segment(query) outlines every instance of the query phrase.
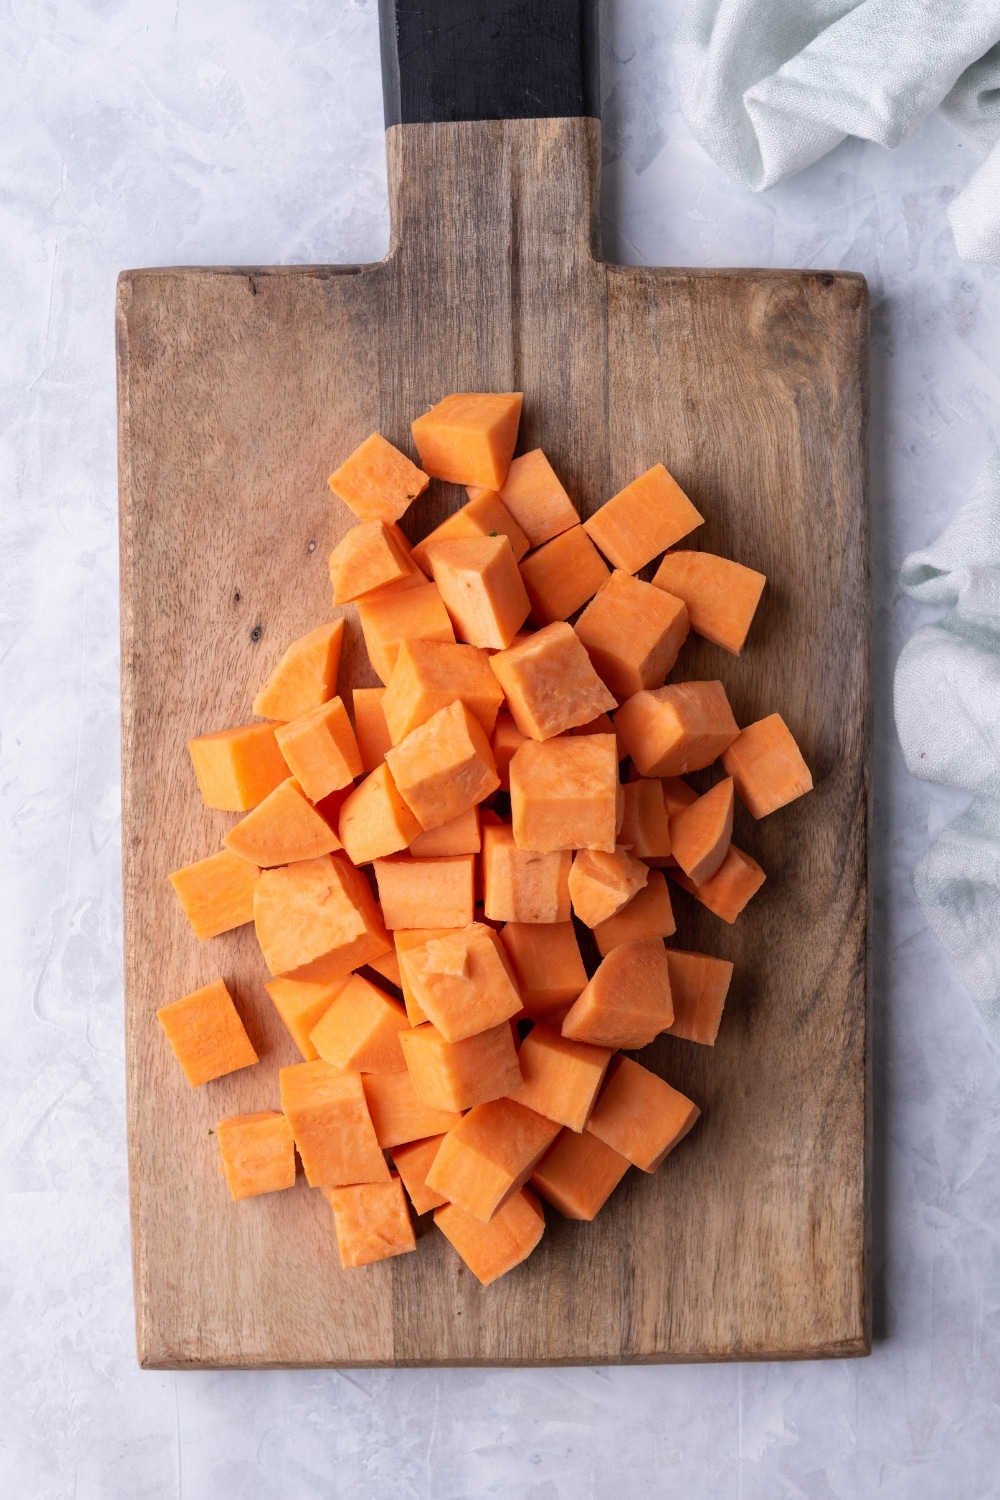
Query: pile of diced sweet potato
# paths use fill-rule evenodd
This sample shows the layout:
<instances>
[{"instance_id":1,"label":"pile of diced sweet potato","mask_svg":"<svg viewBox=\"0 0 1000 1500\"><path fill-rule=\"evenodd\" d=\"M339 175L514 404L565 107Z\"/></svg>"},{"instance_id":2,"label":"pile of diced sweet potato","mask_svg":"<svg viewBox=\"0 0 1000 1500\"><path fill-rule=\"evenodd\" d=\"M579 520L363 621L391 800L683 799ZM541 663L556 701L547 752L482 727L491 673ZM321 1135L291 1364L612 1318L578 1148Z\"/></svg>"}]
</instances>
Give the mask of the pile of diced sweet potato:
<instances>
[{"instance_id":1,"label":"pile of diced sweet potato","mask_svg":"<svg viewBox=\"0 0 1000 1500\"><path fill-rule=\"evenodd\" d=\"M592 1220L631 1165L651 1173L698 1119L699 1107L627 1054L664 1033L713 1045L732 974L730 962L666 946L676 929L664 872L730 923L766 878L753 857L731 845L735 794L758 819L811 789L811 774L777 713L739 729L720 681L665 682L691 629L734 654L741 650L766 580L757 572L716 555L673 548L704 519L659 463L583 521L541 449L514 459L521 395L450 395L412 424L422 468L374 433L334 472L329 485L358 519L329 557L334 607L355 603L370 662L385 687L352 689L353 724L338 688L342 615L292 644L252 703L261 721L190 740L192 765L206 806L241 814L218 851L169 877L198 938L205 940L252 920L270 974L267 991L304 1061L280 1069L280 1107L218 1122L223 1170L236 1200L294 1186L297 1148L308 1182L330 1200L342 1264L353 1267L416 1249L411 1210L433 1220L484 1285L525 1259L545 1229L538 1195L569 1219ZM225 983L221 978L157 1012L188 1081L195 1086L258 1061ZM470 500L412 548L397 522L433 478L467 485ZM724 776L700 796L682 777L721 760ZM634 576L663 553L651 583Z\"/></svg>"}]
</instances>

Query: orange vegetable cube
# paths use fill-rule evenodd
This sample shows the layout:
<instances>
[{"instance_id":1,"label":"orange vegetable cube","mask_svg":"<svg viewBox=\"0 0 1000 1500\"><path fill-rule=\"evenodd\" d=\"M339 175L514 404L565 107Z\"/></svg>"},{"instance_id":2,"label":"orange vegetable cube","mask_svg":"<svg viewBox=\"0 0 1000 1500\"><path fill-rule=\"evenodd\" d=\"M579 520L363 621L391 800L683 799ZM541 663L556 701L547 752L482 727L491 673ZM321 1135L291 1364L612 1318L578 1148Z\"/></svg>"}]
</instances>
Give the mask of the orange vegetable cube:
<instances>
[{"instance_id":1,"label":"orange vegetable cube","mask_svg":"<svg viewBox=\"0 0 1000 1500\"><path fill-rule=\"evenodd\" d=\"M397 961L404 950L421 946L431 939L448 936L463 929L447 928L424 928L420 929L397 929L392 933ZM415 1027L427 1020L409 983L407 973L400 962L400 985L411 1026Z\"/></svg>"},{"instance_id":2,"label":"orange vegetable cube","mask_svg":"<svg viewBox=\"0 0 1000 1500\"><path fill-rule=\"evenodd\" d=\"M698 793L688 784L679 777L665 777L660 780L666 813L669 820L698 799Z\"/></svg>"},{"instance_id":3,"label":"orange vegetable cube","mask_svg":"<svg viewBox=\"0 0 1000 1500\"><path fill-rule=\"evenodd\" d=\"M254 892L254 917L257 937L271 974L299 979L335 980L391 948L366 879L339 853L263 872Z\"/></svg>"},{"instance_id":4,"label":"orange vegetable cube","mask_svg":"<svg viewBox=\"0 0 1000 1500\"><path fill-rule=\"evenodd\" d=\"M424 1023L402 1034L401 1042L418 1100L433 1109L459 1111L508 1095L520 1086L521 1076L511 1026L505 1022L454 1043L448 1042L432 1023Z\"/></svg>"},{"instance_id":5,"label":"orange vegetable cube","mask_svg":"<svg viewBox=\"0 0 1000 1500\"><path fill-rule=\"evenodd\" d=\"M388 683L401 640L431 640L454 644L455 636L449 616L436 583L429 583L358 602L358 616L372 668L383 683Z\"/></svg>"},{"instance_id":6,"label":"orange vegetable cube","mask_svg":"<svg viewBox=\"0 0 1000 1500\"><path fill-rule=\"evenodd\" d=\"M398 521L413 500L427 489L430 478L376 431L357 447L329 478L328 485L362 522L379 521L390 523Z\"/></svg>"},{"instance_id":7,"label":"orange vegetable cube","mask_svg":"<svg viewBox=\"0 0 1000 1500\"><path fill-rule=\"evenodd\" d=\"M530 602L532 619L542 627L556 621L565 621L593 596L610 575L607 567L582 525L574 525L533 552L520 563L520 572Z\"/></svg>"},{"instance_id":8,"label":"orange vegetable cube","mask_svg":"<svg viewBox=\"0 0 1000 1500\"><path fill-rule=\"evenodd\" d=\"M711 765L735 739L739 731L723 686L719 681L693 681L636 693L622 705L615 717L616 728L641 776L676 776Z\"/></svg>"},{"instance_id":9,"label":"orange vegetable cube","mask_svg":"<svg viewBox=\"0 0 1000 1500\"><path fill-rule=\"evenodd\" d=\"M634 856L644 859L665 857L671 853L669 818L666 806L662 780L655 778L638 778L622 786L624 812L619 837L620 844L629 848ZM698 796L689 788L692 802Z\"/></svg>"},{"instance_id":10,"label":"orange vegetable cube","mask_svg":"<svg viewBox=\"0 0 1000 1500\"><path fill-rule=\"evenodd\" d=\"M311 1031L328 1009L349 979L349 975L328 982L290 980L282 978L270 980L264 987L304 1060L313 1062L319 1055L310 1038Z\"/></svg>"},{"instance_id":11,"label":"orange vegetable cube","mask_svg":"<svg viewBox=\"0 0 1000 1500\"><path fill-rule=\"evenodd\" d=\"M425 576L411 559L408 544L401 531L380 521L371 521L352 527L332 551L329 558L329 570L333 591L333 604L337 606L384 591L397 591L427 583Z\"/></svg>"},{"instance_id":12,"label":"orange vegetable cube","mask_svg":"<svg viewBox=\"0 0 1000 1500\"><path fill-rule=\"evenodd\" d=\"M254 917L254 892L261 873L257 866L226 848L172 873L168 877L197 938L205 940L252 921Z\"/></svg>"},{"instance_id":13,"label":"orange vegetable cube","mask_svg":"<svg viewBox=\"0 0 1000 1500\"><path fill-rule=\"evenodd\" d=\"M734 796L733 780L728 776L675 816L670 823L671 851L681 869L697 885L702 885L718 871L730 846L733 826Z\"/></svg>"},{"instance_id":14,"label":"orange vegetable cube","mask_svg":"<svg viewBox=\"0 0 1000 1500\"><path fill-rule=\"evenodd\" d=\"M527 923L567 923L571 918L569 879L572 857L568 850L539 853L517 848L511 825L501 824L483 827L483 859L484 915L493 921Z\"/></svg>"},{"instance_id":15,"label":"orange vegetable cube","mask_svg":"<svg viewBox=\"0 0 1000 1500\"><path fill-rule=\"evenodd\" d=\"M225 1118L217 1123L216 1130L224 1171L231 1196L236 1201L293 1187L296 1179L294 1144L292 1132L284 1115L276 1111L264 1111Z\"/></svg>"},{"instance_id":16,"label":"orange vegetable cube","mask_svg":"<svg viewBox=\"0 0 1000 1500\"><path fill-rule=\"evenodd\" d=\"M288 769L275 740L276 725L257 723L196 737L188 741L188 747L204 806L228 811L247 811L255 806L288 776Z\"/></svg>"},{"instance_id":17,"label":"orange vegetable cube","mask_svg":"<svg viewBox=\"0 0 1000 1500\"><path fill-rule=\"evenodd\" d=\"M386 762L396 788L422 829L433 829L467 811L498 788L499 782L488 740L481 725L462 701L458 700L434 714L386 753Z\"/></svg>"},{"instance_id":18,"label":"orange vegetable cube","mask_svg":"<svg viewBox=\"0 0 1000 1500\"><path fill-rule=\"evenodd\" d=\"M579 514L541 449L535 449L513 460L509 467L506 478L500 489L500 497L527 537L532 547L537 547L580 522Z\"/></svg>"},{"instance_id":19,"label":"orange vegetable cube","mask_svg":"<svg viewBox=\"0 0 1000 1500\"><path fill-rule=\"evenodd\" d=\"M529 603L509 541L503 536L453 540L435 544L427 554L433 576L458 638L474 646L497 649L507 647L529 614Z\"/></svg>"},{"instance_id":20,"label":"orange vegetable cube","mask_svg":"<svg viewBox=\"0 0 1000 1500\"><path fill-rule=\"evenodd\" d=\"M671 878L716 915L732 924L766 879L765 873L757 862L750 855L731 844L716 874L701 885L697 885L679 869L670 869Z\"/></svg>"},{"instance_id":21,"label":"orange vegetable cube","mask_svg":"<svg viewBox=\"0 0 1000 1500\"><path fill-rule=\"evenodd\" d=\"M410 425L425 471L433 477L459 484L480 486L493 491L499 490L506 477L516 441L523 398L522 393L455 393L445 397Z\"/></svg>"},{"instance_id":22,"label":"orange vegetable cube","mask_svg":"<svg viewBox=\"0 0 1000 1500\"><path fill-rule=\"evenodd\" d=\"M352 974L310 1033L310 1040L321 1058L340 1071L383 1074L405 1071L406 1066L398 1035L409 1027L404 1006L358 974Z\"/></svg>"},{"instance_id":23,"label":"orange vegetable cube","mask_svg":"<svg viewBox=\"0 0 1000 1500\"><path fill-rule=\"evenodd\" d=\"M401 641L381 706L394 746L438 712L460 699L480 724L487 738L492 732L503 695L485 652L474 646L421 641Z\"/></svg>"},{"instance_id":24,"label":"orange vegetable cube","mask_svg":"<svg viewBox=\"0 0 1000 1500\"><path fill-rule=\"evenodd\" d=\"M586 649L597 674L618 698L627 698L639 691L661 686L673 666L690 630L685 603L618 569L607 579L575 624L576 633Z\"/></svg>"},{"instance_id":25,"label":"orange vegetable cube","mask_svg":"<svg viewBox=\"0 0 1000 1500\"><path fill-rule=\"evenodd\" d=\"M627 941L615 947L604 957L588 984L563 1021L561 1034L574 1040L589 1042L593 1045L632 1050L646 1045L673 1023L673 1010L665 946L661 940L647 938Z\"/></svg>"},{"instance_id":26,"label":"orange vegetable cube","mask_svg":"<svg viewBox=\"0 0 1000 1500\"><path fill-rule=\"evenodd\" d=\"M545 853L560 849L592 848L611 852L615 849L619 802L617 745L614 735L597 735L554 739L541 743L527 739L510 761L511 800L514 836L519 847Z\"/></svg>"},{"instance_id":27,"label":"orange vegetable cube","mask_svg":"<svg viewBox=\"0 0 1000 1500\"><path fill-rule=\"evenodd\" d=\"M510 1096L513 1100L573 1131L582 1131L595 1101L612 1055L611 1050L564 1038L559 1031L543 1023L537 1023L522 1043L518 1056L523 1082L522 1087Z\"/></svg>"},{"instance_id":28,"label":"orange vegetable cube","mask_svg":"<svg viewBox=\"0 0 1000 1500\"><path fill-rule=\"evenodd\" d=\"M416 1214L421 1215L444 1204L447 1200L426 1186L426 1174L437 1153L443 1136L438 1135L406 1143L392 1149L392 1159Z\"/></svg>"},{"instance_id":29,"label":"orange vegetable cube","mask_svg":"<svg viewBox=\"0 0 1000 1500\"><path fill-rule=\"evenodd\" d=\"M529 543L523 532L496 492L481 489L468 503L449 516L412 549L413 559L426 573L430 573L429 550L439 542L472 537L507 536L516 560L520 560L529 549Z\"/></svg>"},{"instance_id":30,"label":"orange vegetable cube","mask_svg":"<svg viewBox=\"0 0 1000 1500\"><path fill-rule=\"evenodd\" d=\"M432 1108L422 1102L418 1096L410 1072L405 1067L402 1071L363 1073L362 1080L369 1111L380 1147L394 1149L405 1143L447 1131L462 1117L457 1111Z\"/></svg>"},{"instance_id":31,"label":"orange vegetable cube","mask_svg":"<svg viewBox=\"0 0 1000 1500\"><path fill-rule=\"evenodd\" d=\"M386 688L353 688L353 702L356 740L363 773L369 773L377 768L383 761L385 752L391 745L391 739L381 706Z\"/></svg>"},{"instance_id":32,"label":"orange vegetable cube","mask_svg":"<svg viewBox=\"0 0 1000 1500\"><path fill-rule=\"evenodd\" d=\"M388 764L382 763L351 792L341 807L338 831L343 846L354 865L361 865L405 849L419 832L421 826L398 791Z\"/></svg>"},{"instance_id":33,"label":"orange vegetable cube","mask_svg":"<svg viewBox=\"0 0 1000 1500\"><path fill-rule=\"evenodd\" d=\"M629 1169L630 1161L585 1129L580 1133L566 1130L557 1139L530 1178L530 1185L565 1217L574 1220L591 1221Z\"/></svg>"},{"instance_id":34,"label":"orange vegetable cube","mask_svg":"<svg viewBox=\"0 0 1000 1500\"><path fill-rule=\"evenodd\" d=\"M285 721L297 718L329 700L335 694L344 632L344 620L340 618L319 627L291 644L253 701L253 712L263 718Z\"/></svg>"},{"instance_id":35,"label":"orange vegetable cube","mask_svg":"<svg viewBox=\"0 0 1000 1500\"><path fill-rule=\"evenodd\" d=\"M363 770L362 760L355 735L342 700L335 697L276 729L275 737L284 759L310 801L317 804L333 792L348 786Z\"/></svg>"},{"instance_id":36,"label":"orange vegetable cube","mask_svg":"<svg viewBox=\"0 0 1000 1500\"><path fill-rule=\"evenodd\" d=\"M478 854L481 848L480 811L476 806L431 830L422 831L414 838L409 846L409 852L415 857L442 857L465 854Z\"/></svg>"},{"instance_id":37,"label":"orange vegetable cube","mask_svg":"<svg viewBox=\"0 0 1000 1500\"><path fill-rule=\"evenodd\" d=\"M288 1119L310 1186L317 1187L388 1181L390 1173L377 1141L365 1099L360 1073L340 1072L322 1060L291 1065L278 1071L282 1111Z\"/></svg>"},{"instance_id":38,"label":"orange vegetable cube","mask_svg":"<svg viewBox=\"0 0 1000 1500\"><path fill-rule=\"evenodd\" d=\"M636 573L657 555L702 524L704 520L662 464L657 463L609 500L584 523L592 539L613 565L627 574Z\"/></svg>"},{"instance_id":39,"label":"orange vegetable cube","mask_svg":"<svg viewBox=\"0 0 1000 1500\"><path fill-rule=\"evenodd\" d=\"M706 1045L714 1045L717 1036L734 966L731 962L699 953L668 948L667 957L674 1010L674 1021L668 1029L668 1034Z\"/></svg>"},{"instance_id":40,"label":"orange vegetable cube","mask_svg":"<svg viewBox=\"0 0 1000 1500\"><path fill-rule=\"evenodd\" d=\"M463 928L473 922L475 855L463 855L452 857L416 859L407 856L373 861L385 925L390 931L397 928L411 929L427 927L434 921L451 928Z\"/></svg>"},{"instance_id":41,"label":"orange vegetable cube","mask_svg":"<svg viewBox=\"0 0 1000 1500\"><path fill-rule=\"evenodd\" d=\"M501 790L509 791L509 764L514 754L527 737L518 728L511 714L505 710L501 710L498 715L491 740L491 748L493 752Z\"/></svg>"},{"instance_id":42,"label":"orange vegetable cube","mask_svg":"<svg viewBox=\"0 0 1000 1500\"><path fill-rule=\"evenodd\" d=\"M613 852L585 850L576 852L569 878L569 890L575 915L591 929L616 915L646 883L649 872L646 866L619 845Z\"/></svg>"},{"instance_id":43,"label":"orange vegetable cube","mask_svg":"<svg viewBox=\"0 0 1000 1500\"><path fill-rule=\"evenodd\" d=\"M672 935L677 930L665 876L659 870L651 870L646 883L618 913L594 926L594 937L600 954L604 956L623 943L642 938L664 938Z\"/></svg>"},{"instance_id":44,"label":"orange vegetable cube","mask_svg":"<svg viewBox=\"0 0 1000 1500\"><path fill-rule=\"evenodd\" d=\"M490 928L476 922L458 932L430 939L420 946L397 948L401 971L421 1010L449 1042L456 1042L497 1025L521 1012L521 998L501 956L502 947Z\"/></svg>"},{"instance_id":45,"label":"orange vegetable cube","mask_svg":"<svg viewBox=\"0 0 1000 1500\"><path fill-rule=\"evenodd\" d=\"M487 1225L449 1202L435 1210L434 1222L483 1286L487 1286L525 1260L541 1241L545 1225L544 1215L536 1196L524 1187L499 1209Z\"/></svg>"},{"instance_id":46,"label":"orange vegetable cube","mask_svg":"<svg viewBox=\"0 0 1000 1500\"><path fill-rule=\"evenodd\" d=\"M616 701L597 676L584 649L571 626L563 622L556 622L490 658L490 665L504 692L509 710L522 733L537 741L547 740L576 725L587 723L600 713L616 707Z\"/></svg>"},{"instance_id":47,"label":"orange vegetable cube","mask_svg":"<svg viewBox=\"0 0 1000 1500\"><path fill-rule=\"evenodd\" d=\"M665 555L653 579L653 584L685 602L692 630L733 654L740 654L766 582L764 575L728 559L707 553L691 551L675 551Z\"/></svg>"},{"instance_id":48,"label":"orange vegetable cube","mask_svg":"<svg viewBox=\"0 0 1000 1500\"><path fill-rule=\"evenodd\" d=\"M526 1015L536 1020L560 1021L565 1012L586 987L587 978L573 923L567 921L553 924L507 923L500 932L501 941L514 969Z\"/></svg>"},{"instance_id":49,"label":"orange vegetable cube","mask_svg":"<svg viewBox=\"0 0 1000 1500\"><path fill-rule=\"evenodd\" d=\"M507 1097L475 1106L446 1134L426 1176L426 1185L483 1222L488 1222L505 1200L520 1190L559 1132L560 1126Z\"/></svg>"},{"instance_id":50,"label":"orange vegetable cube","mask_svg":"<svg viewBox=\"0 0 1000 1500\"><path fill-rule=\"evenodd\" d=\"M744 728L723 753L723 765L735 783L736 791L752 816L759 819L784 806L813 789L812 777L794 739L780 715L775 713Z\"/></svg>"},{"instance_id":51,"label":"orange vegetable cube","mask_svg":"<svg viewBox=\"0 0 1000 1500\"><path fill-rule=\"evenodd\" d=\"M388 1182L372 1182L340 1187L324 1187L322 1191L333 1212L340 1259L343 1269L356 1268L416 1250L416 1242L402 1185L398 1175L393 1174Z\"/></svg>"},{"instance_id":52,"label":"orange vegetable cube","mask_svg":"<svg viewBox=\"0 0 1000 1500\"><path fill-rule=\"evenodd\" d=\"M321 856L341 847L337 834L313 808L296 779L290 777L283 782L224 836L223 843L236 854L258 866L266 868Z\"/></svg>"},{"instance_id":53,"label":"orange vegetable cube","mask_svg":"<svg viewBox=\"0 0 1000 1500\"><path fill-rule=\"evenodd\" d=\"M653 1173L668 1153L690 1130L701 1114L698 1106L655 1074L629 1058L617 1057L609 1067L607 1081L588 1122L587 1129L643 1171Z\"/></svg>"},{"instance_id":54,"label":"orange vegetable cube","mask_svg":"<svg viewBox=\"0 0 1000 1500\"><path fill-rule=\"evenodd\" d=\"M157 1010L157 1017L189 1084L194 1087L258 1062L258 1056L249 1039L224 981L219 979Z\"/></svg>"}]
</instances>

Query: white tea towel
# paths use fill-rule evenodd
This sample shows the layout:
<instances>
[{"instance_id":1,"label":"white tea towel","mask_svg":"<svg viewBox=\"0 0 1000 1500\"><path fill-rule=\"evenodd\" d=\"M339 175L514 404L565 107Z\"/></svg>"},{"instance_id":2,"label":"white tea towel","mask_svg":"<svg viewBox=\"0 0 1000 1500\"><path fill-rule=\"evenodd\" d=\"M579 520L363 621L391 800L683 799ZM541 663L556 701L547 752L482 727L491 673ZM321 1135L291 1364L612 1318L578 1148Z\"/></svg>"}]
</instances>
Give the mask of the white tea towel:
<instances>
[{"instance_id":1,"label":"white tea towel","mask_svg":"<svg viewBox=\"0 0 1000 1500\"><path fill-rule=\"evenodd\" d=\"M999 0L749 0L688 0L674 37L674 64L683 112L690 130L709 153L739 184L760 191L817 160L850 135L892 148L907 138L937 105L992 153L948 208L957 247L963 258L1000 263L1000 20Z\"/></svg>"},{"instance_id":2,"label":"white tea towel","mask_svg":"<svg viewBox=\"0 0 1000 1500\"><path fill-rule=\"evenodd\" d=\"M1000 1043L1000 456L995 455L970 496L934 544L907 557L899 579L905 592L922 602L950 606L942 619L917 631L901 652L895 675L895 718L907 768L917 777L974 793L968 808L943 831L914 870L914 886L924 915L984 1014L993 1037Z\"/></svg>"}]
</instances>

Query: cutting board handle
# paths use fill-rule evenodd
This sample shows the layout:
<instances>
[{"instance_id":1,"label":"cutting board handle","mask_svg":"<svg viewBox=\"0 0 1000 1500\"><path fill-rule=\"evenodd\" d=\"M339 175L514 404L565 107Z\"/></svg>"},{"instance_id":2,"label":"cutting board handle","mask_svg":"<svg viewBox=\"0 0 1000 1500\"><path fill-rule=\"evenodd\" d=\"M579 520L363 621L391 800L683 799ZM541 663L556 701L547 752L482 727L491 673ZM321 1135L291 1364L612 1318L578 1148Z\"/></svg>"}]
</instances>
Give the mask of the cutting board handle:
<instances>
[{"instance_id":1,"label":"cutting board handle","mask_svg":"<svg viewBox=\"0 0 1000 1500\"><path fill-rule=\"evenodd\" d=\"M509 119L599 117L598 42L598 0L379 0L383 92L386 126Z\"/></svg>"}]
</instances>

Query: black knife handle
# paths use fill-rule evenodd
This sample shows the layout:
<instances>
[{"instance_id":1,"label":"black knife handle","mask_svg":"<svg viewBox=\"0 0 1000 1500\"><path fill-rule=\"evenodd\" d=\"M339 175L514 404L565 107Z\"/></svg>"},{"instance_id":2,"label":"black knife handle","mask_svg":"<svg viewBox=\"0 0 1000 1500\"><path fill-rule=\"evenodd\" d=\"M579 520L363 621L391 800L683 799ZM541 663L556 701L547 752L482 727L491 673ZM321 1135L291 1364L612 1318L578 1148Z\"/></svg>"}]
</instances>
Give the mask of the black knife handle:
<instances>
[{"instance_id":1,"label":"black knife handle","mask_svg":"<svg viewBox=\"0 0 1000 1500\"><path fill-rule=\"evenodd\" d=\"M379 0L382 74L386 128L398 124L533 118L599 117L598 0Z\"/></svg>"}]
</instances>

